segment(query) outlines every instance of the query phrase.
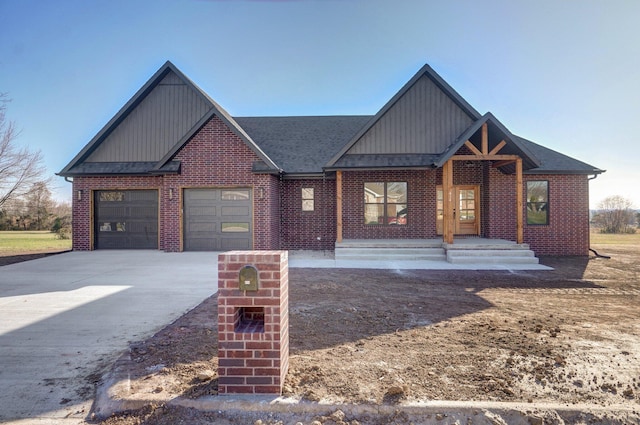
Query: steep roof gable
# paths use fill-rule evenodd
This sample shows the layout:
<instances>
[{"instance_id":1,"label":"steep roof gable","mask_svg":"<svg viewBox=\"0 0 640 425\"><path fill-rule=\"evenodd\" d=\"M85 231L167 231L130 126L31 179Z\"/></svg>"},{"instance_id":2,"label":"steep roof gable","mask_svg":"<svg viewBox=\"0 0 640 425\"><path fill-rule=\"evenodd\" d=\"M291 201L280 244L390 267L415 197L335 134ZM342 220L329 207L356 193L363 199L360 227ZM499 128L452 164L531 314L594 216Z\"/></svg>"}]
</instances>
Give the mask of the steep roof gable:
<instances>
[{"instance_id":1,"label":"steep roof gable","mask_svg":"<svg viewBox=\"0 0 640 425\"><path fill-rule=\"evenodd\" d=\"M476 121L462 133L459 135L454 143L434 161L434 166L440 167L464 145L468 141L478 148L480 147L480 130L485 123L488 128L488 150L499 149L501 154L515 154L519 156L523 159L523 165L525 169L535 168L540 166L540 161L529 149L527 145L523 143L515 136L491 113L487 113ZM504 147L497 146L504 141Z\"/></svg>"},{"instance_id":2,"label":"steep roof gable","mask_svg":"<svg viewBox=\"0 0 640 425\"><path fill-rule=\"evenodd\" d=\"M326 165L330 169L344 155L364 155L433 154L440 153L453 142L454 137L482 116L429 66L425 64L383 107Z\"/></svg>"},{"instance_id":3,"label":"steep roof gable","mask_svg":"<svg viewBox=\"0 0 640 425\"><path fill-rule=\"evenodd\" d=\"M128 168L139 170L140 174L170 172L176 169L175 165L168 165L175 155L200 128L216 114L237 135L272 169L279 169L275 163L259 148L229 114L171 63L167 61L78 154L58 175L67 176L90 174L122 174L122 165L128 163L137 163L136 167Z\"/></svg>"}]
</instances>

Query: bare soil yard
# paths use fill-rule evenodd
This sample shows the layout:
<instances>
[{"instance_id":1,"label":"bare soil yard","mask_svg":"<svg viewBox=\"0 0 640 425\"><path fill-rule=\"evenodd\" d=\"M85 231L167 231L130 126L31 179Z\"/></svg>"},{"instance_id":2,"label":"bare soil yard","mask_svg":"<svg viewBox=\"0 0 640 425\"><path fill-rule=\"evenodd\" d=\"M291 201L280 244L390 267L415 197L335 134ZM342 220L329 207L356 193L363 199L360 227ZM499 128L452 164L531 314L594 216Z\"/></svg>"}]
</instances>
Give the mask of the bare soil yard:
<instances>
[{"instance_id":1,"label":"bare soil yard","mask_svg":"<svg viewBox=\"0 0 640 425\"><path fill-rule=\"evenodd\" d=\"M217 338L216 297L212 297L150 339L131 344L130 351L119 362L118 367L127 367L131 379L112 388L116 397L153 401L146 408L105 419L104 425L203 423L321 424L466 423L638 423L640 406L640 256L637 245L607 245L598 248L613 258L541 258L542 262L556 270L531 272L302 269L290 269L290 367L284 390L284 396L310 403L398 406L394 414L344 413L336 407L324 416L316 413L204 412L165 404L174 398L199 398L217 395ZM462 418L452 414L423 417L402 410L402 406L433 400L449 400L523 403L520 422L478 410ZM538 408L544 404L574 406L582 413L573 416Z\"/></svg>"}]
</instances>

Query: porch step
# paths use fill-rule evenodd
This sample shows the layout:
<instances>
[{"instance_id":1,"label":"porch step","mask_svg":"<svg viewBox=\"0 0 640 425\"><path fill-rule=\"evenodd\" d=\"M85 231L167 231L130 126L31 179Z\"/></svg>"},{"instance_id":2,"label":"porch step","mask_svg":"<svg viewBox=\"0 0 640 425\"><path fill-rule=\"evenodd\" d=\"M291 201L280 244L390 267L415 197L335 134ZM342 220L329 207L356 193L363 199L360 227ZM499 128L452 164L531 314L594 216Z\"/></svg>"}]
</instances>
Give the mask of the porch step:
<instances>
[{"instance_id":1,"label":"porch step","mask_svg":"<svg viewBox=\"0 0 640 425\"><path fill-rule=\"evenodd\" d=\"M346 239L341 242L335 242L335 249L350 248L398 248L402 249L417 248L442 248L442 239L390 239L386 240L382 239L352 239L346 240Z\"/></svg>"},{"instance_id":2,"label":"porch step","mask_svg":"<svg viewBox=\"0 0 640 425\"><path fill-rule=\"evenodd\" d=\"M493 246L492 249L483 249L476 246L472 248L453 248L449 247L446 252L446 258L449 263L460 264L485 263L498 264L538 264L539 260L531 250L516 245L511 248L503 248L497 249Z\"/></svg>"},{"instance_id":3,"label":"porch step","mask_svg":"<svg viewBox=\"0 0 640 425\"><path fill-rule=\"evenodd\" d=\"M335 255L335 260L342 260L371 261L446 261L445 249L441 248L425 248L403 247L374 247L370 246L364 247L338 247L336 244Z\"/></svg>"}]
</instances>

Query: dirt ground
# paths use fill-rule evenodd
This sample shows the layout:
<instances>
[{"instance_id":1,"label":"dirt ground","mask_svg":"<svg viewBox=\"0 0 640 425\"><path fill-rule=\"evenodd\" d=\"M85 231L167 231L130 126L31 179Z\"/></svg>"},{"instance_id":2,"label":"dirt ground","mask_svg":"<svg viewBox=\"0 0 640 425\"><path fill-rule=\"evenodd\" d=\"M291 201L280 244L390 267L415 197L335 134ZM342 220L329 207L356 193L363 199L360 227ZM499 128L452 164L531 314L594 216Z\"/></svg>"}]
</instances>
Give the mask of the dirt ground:
<instances>
[{"instance_id":1,"label":"dirt ground","mask_svg":"<svg viewBox=\"0 0 640 425\"><path fill-rule=\"evenodd\" d=\"M117 367L126 367L131 380L114 388L116 397L153 401L144 408L113 416L99 423L105 425L162 424L321 424L488 423L547 423L640 423L640 256L636 246L608 246L601 251L613 258L541 258L541 262L556 270L531 272L309 269L290 269L290 365L283 396L315 406L319 403L398 407L375 414L328 407L328 413L202 412L168 403L176 398L199 399L217 395L217 337L216 296L210 298L148 340L131 343L129 351L118 362ZM500 417L480 409L458 417L452 412L421 417L401 407L433 400L517 402L532 406L518 418ZM574 406L583 412L577 416L537 408L545 404Z\"/></svg>"},{"instance_id":2,"label":"dirt ground","mask_svg":"<svg viewBox=\"0 0 640 425\"><path fill-rule=\"evenodd\" d=\"M69 251L55 251L39 252L35 252L31 252L15 255L0 255L0 267L3 266L26 261L32 260L62 253Z\"/></svg>"}]
</instances>

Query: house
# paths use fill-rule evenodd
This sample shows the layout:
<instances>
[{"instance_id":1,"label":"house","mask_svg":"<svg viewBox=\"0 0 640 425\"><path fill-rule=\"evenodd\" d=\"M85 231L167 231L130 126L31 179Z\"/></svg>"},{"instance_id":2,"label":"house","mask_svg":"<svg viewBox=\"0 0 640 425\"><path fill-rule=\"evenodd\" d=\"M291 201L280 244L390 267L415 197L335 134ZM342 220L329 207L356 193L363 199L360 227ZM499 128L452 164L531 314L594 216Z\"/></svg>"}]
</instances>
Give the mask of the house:
<instances>
[{"instance_id":1,"label":"house","mask_svg":"<svg viewBox=\"0 0 640 425\"><path fill-rule=\"evenodd\" d=\"M515 135L492 113L480 114L426 64L373 116L232 117L169 61L164 64L58 175L73 179L73 249L79 250L136 248L168 251L253 249L330 250L344 240L437 239L449 244L464 236L526 243L539 255L587 255L589 247L589 216L588 181L604 171Z\"/></svg>"}]
</instances>

